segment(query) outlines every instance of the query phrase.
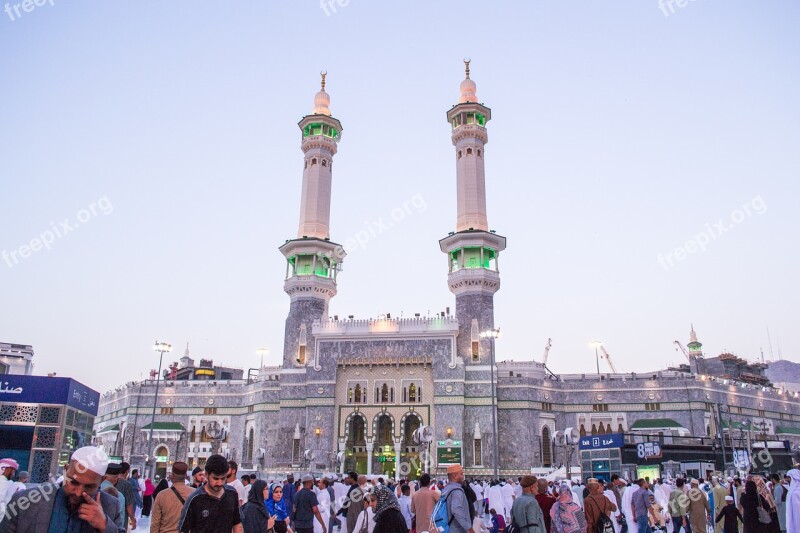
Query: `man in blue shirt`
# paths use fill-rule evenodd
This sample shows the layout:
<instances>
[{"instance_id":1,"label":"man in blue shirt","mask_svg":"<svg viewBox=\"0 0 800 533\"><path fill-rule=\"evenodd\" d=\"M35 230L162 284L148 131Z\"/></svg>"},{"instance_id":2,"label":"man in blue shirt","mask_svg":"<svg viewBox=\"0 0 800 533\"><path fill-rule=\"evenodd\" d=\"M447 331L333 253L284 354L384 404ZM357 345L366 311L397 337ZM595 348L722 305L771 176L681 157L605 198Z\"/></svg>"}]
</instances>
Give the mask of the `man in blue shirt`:
<instances>
[{"instance_id":1,"label":"man in blue shirt","mask_svg":"<svg viewBox=\"0 0 800 533\"><path fill-rule=\"evenodd\" d=\"M638 533L652 533L649 522L650 497L654 495L647 487L646 481L640 478L636 483L640 488L633 493L631 504L631 510L638 527Z\"/></svg>"},{"instance_id":2,"label":"man in blue shirt","mask_svg":"<svg viewBox=\"0 0 800 533\"><path fill-rule=\"evenodd\" d=\"M289 473L286 481L283 486L283 499L287 511L290 515L293 513L294 505L294 498L296 491L294 483L294 479L293 474Z\"/></svg>"}]
</instances>

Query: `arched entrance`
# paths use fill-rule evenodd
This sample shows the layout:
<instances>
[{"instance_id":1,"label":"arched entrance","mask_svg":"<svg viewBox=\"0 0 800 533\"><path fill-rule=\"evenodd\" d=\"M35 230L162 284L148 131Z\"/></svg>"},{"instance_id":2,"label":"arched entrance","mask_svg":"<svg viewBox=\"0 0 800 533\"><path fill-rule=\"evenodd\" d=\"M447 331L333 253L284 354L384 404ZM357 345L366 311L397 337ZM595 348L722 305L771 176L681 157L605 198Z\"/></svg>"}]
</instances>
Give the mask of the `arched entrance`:
<instances>
[{"instance_id":1,"label":"arched entrance","mask_svg":"<svg viewBox=\"0 0 800 533\"><path fill-rule=\"evenodd\" d=\"M383 475L388 478L394 476L396 455L394 447L394 437L393 439L394 421L390 414L383 413L378 415L374 422L373 474L379 475Z\"/></svg>"},{"instance_id":2,"label":"arched entrance","mask_svg":"<svg viewBox=\"0 0 800 533\"><path fill-rule=\"evenodd\" d=\"M352 413L345 422L346 426L345 459L345 471L355 471L361 473L365 473L367 469L366 434L366 420L363 415L356 413Z\"/></svg>"},{"instance_id":3,"label":"arched entrance","mask_svg":"<svg viewBox=\"0 0 800 533\"><path fill-rule=\"evenodd\" d=\"M155 462L156 460L155 474L161 479L165 478L167 472L167 468L169 461L169 452L167 448L163 445L157 447L155 451Z\"/></svg>"},{"instance_id":4,"label":"arched entrance","mask_svg":"<svg viewBox=\"0 0 800 533\"><path fill-rule=\"evenodd\" d=\"M551 438L550 431L549 427L545 425L542 430L542 463L544 467L549 467L552 465Z\"/></svg>"},{"instance_id":5,"label":"arched entrance","mask_svg":"<svg viewBox=\"0 0 800 533\"><path fill-rule=\"evenodd\" d=\"M418 428L422 426L422 419L420 415L415 412L408 412L401 420L402 435L401 444L401 468L400 473L401 477L408 477L411 479L418 479L422 472L423 465L420 455L422 447L416 444L413 439L413 434Z\"/></svg>"}]
</instances>

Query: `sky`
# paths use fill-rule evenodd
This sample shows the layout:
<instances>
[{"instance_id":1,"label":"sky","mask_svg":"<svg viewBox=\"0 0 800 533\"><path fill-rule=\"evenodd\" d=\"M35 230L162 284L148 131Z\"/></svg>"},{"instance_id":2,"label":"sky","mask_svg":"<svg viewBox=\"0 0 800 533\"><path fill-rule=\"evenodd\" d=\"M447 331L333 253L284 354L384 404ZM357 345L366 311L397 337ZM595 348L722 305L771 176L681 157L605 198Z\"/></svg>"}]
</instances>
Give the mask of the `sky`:
<instances>
[{"instance_id":1,"label":"sky","mask_svg":"<svg viewBox=\"0 0 800 533\"><path fill-rule=\"evenodd\" d=\"M685 361L672 341L687 342L692 323L708 357L727 351L749 359L782 357L800 362L797 322L800 136L800 3L789 1L762 2L694 0L683 5L655 0L604 2L381 2L361 0L246 2L48 2L27 11L11 1L0 14L0 287L0 341L34 345L36 372L71 376L101 392L146 376L159 364L153 341L170 341L176 350L164 360L178 360L189 341L192 356L246 369L259 366L258 347L270 349L264 364L280 363L289 297L282 291L286 264L277 247L297 233L303 160L297 122L311 111L321 72L326 69L332 114L344 125L333 175L331 240L342 243L370 232L370 238L349 250L329 314L360 317L430 315L456 305L447 285L447 261L437 242L456 227L455 157L445 113L457 101L465 57L469 57L479 100L493 110L485 154L489 226L509 240L500 260L502 287L495 297L498 359L539 360L548 338L553 338L548 365L555 372L594 372L593 340L601 340L621 371L646 371Z\"/></svg>"}]
</instances>

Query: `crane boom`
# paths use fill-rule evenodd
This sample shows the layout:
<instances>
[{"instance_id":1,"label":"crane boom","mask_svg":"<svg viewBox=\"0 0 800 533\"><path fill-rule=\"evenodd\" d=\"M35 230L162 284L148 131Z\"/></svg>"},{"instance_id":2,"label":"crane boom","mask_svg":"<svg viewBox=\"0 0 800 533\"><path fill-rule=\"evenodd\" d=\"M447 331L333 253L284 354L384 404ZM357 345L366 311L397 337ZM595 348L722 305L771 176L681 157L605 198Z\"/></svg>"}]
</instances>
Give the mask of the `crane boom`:
<instances>
[{"instance_id":1,"label":"crane boom","mask_svg":"<svg viewBox=\"0 0 800 533\"><path fill-rule=\"evenodd\" d=\"M682 344L680 341L676 340L675 339L674 343L680 350L683 353L687 360L691 363L691 358L687 350Z\"/></svg>"},{"instance_id":2,"label":"crane boom","mask_svg":"<svg viewBox=\"0 0 800 533\"><path fill-rule=\"evenodd\" d=\"M552 338L548 338L548 340L544 349L544 353L543 357L542 364L546 366L550 349L552 344L551 339Z\"/></svg>"},{"instance_id":3,"label":"crane boom","mask_svg":"<svg viewBox=\"0 0 800 533\"><path fill-rule=\"evenodd\" d=\"M601 345L600 348L603 353L604 353L605 357L606 360L613 373L618 373L617 369L613 363L609 354L605 348L605 347Z\"/></svg>"}]
</instances>

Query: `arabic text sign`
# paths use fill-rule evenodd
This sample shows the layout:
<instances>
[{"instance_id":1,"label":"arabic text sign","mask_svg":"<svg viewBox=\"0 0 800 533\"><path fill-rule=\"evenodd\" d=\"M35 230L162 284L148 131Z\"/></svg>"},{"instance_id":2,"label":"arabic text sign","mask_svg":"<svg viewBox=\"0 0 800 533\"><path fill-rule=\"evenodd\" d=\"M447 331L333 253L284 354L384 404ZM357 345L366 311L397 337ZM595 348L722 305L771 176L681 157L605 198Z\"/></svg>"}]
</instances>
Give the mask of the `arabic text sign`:
<instances>
[{"instance_id":1,"label":"arabic text sign","mask_svg":"<svg viewBox=\"0 0 800 533\"><path fill-rule=\"evenodd\" d=\"M462 460L462 448L459 446L453 446L451 447L437 447L437 464L440 466L455 464L461 464Z\"/></svg>"},{"instance_id":2,"label":"arabic text sign","mask_svg":"<svg viewBox=\"0 0 800 533\"><path fill-rule=\"evenodd\" d=\"M97 412L100 397L99 393L69 378L19 375L1 375L0 380L0 402L13 403L56 404L67 405L95 416Z\"/></svg>"},{"instance_id":3,"label":"arabic text sign","mask_svg":"<svg viewBox=\"0 0 800 533\"><path fill-rule=\"evenodd\" d=\"M637 456L641 459L656 459L662 457L662 452L661 448L660 443L656 442L644 442L637 444Z\"/></svg>"},{"instance_id":4,"label":"arabic text sign","mask_svg":"<svg viewBox=\"0 0 800 533\"><path fill-rule=\"evenodd\" d=\"M611 434L581 437L579 443L579 449L596 449L621 448L624 443L623 434L619 433Z\"/></svg>"}]
</instances>

